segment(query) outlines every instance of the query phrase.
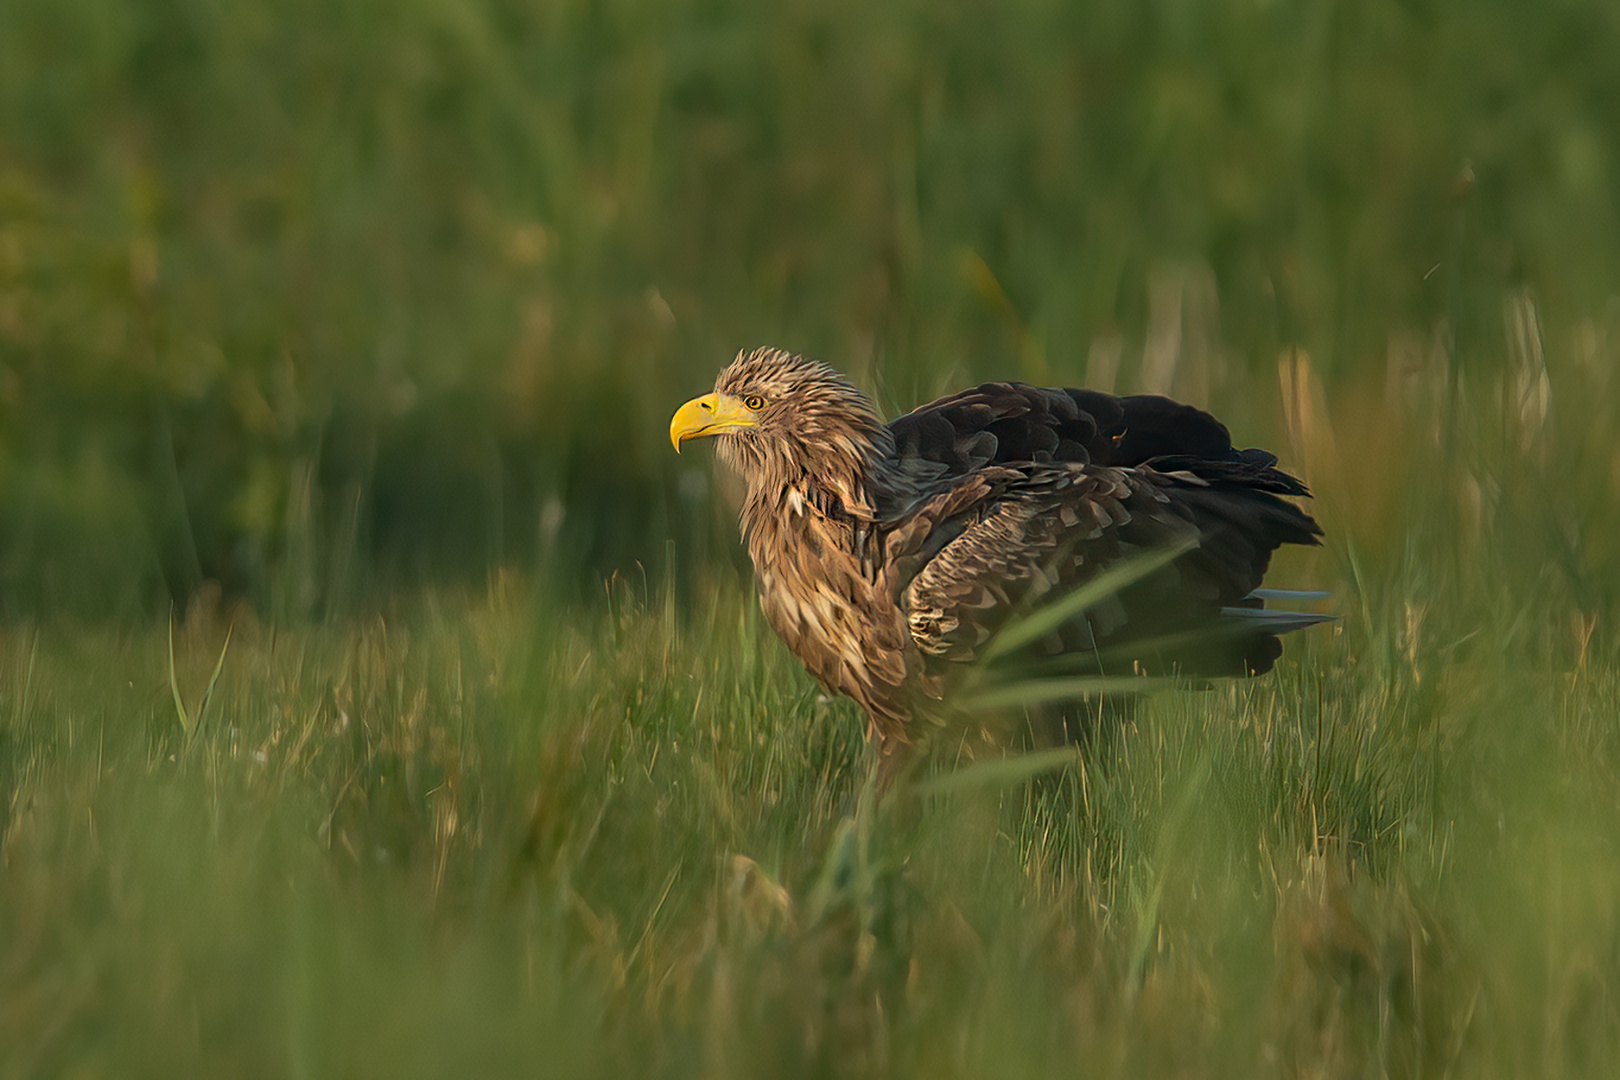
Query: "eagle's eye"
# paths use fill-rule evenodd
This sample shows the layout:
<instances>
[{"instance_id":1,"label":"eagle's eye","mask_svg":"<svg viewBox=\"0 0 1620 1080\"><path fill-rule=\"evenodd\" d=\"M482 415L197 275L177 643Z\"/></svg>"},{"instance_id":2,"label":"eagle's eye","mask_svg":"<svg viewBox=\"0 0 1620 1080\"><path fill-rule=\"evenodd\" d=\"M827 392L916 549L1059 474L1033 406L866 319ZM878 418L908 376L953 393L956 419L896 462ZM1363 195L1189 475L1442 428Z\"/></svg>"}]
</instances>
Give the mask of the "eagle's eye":
<instances>
[{"instance_id":1,"label":"eagle's eye","mask_svg":"<svg viewBox=\"0 0 1620 1080\"><path fill-rule=\"evenodd\" d=\"M765 399L760 395L754 394L743 397L743 404L752 411L758 411L764 408L765 404Z\"/></svg>"}]
</instances>

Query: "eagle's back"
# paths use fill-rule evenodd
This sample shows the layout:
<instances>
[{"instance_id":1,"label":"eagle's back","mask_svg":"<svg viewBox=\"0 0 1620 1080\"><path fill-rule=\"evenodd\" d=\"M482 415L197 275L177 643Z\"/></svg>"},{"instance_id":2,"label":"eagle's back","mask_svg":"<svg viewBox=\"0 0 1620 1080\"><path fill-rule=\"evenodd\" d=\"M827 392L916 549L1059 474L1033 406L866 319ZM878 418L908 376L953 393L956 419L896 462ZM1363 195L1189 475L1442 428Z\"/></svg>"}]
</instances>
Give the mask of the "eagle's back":
<instances>
[{"instance_id":1,"label":"eagle's back","mask_svg":"<svg viewBox=\"0 0 1620 1080\"><path fill-rule=\"evenodd\" d=\"M1275 458L1262 452L1234 450L1227 427L1207 412L1159 395L1117 396L1087 389L1038 387L1016 382L993 382L949 395L914 410L889 423L899 457L942 465L954 472L1025 462L1087 464L1130 468L1159 458L1243 462L1259 454L1274 465Z\"/></svg>"}]
</instances>

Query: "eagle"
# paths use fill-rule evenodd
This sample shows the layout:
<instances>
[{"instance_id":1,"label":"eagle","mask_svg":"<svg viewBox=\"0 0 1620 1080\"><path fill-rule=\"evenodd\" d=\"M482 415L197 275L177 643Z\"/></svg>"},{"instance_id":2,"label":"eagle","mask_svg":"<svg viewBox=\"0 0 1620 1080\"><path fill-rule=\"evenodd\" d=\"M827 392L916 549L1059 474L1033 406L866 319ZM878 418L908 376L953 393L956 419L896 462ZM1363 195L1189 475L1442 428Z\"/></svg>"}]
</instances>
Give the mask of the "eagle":
<instances>
[{"instance_id":1,"label":"eagle","mask_svg":"<svg viewBox=\"0 0 1620 1080\"><path fill-rule=\"evenodd\" d=\"M918 739L918 720L940 720L964 674L994 651L997 633L1134 558L1153 568L1055 624L1018 650L1022 670L1111 677L1155 675L1194 681L1265 673L1281 654L1279 635L1328 616L1265 609L1266 598L1320 596L1259 588L1273 552L1283 544L1316 545L1322 529L1293 499L1310 493L1264 449L1234 449L1227 428L1207 412L1165 397L992 382L946 396L889 422L846 377L823 363L772 347L742 352L720 372L713 391L680 405L669 424L672 446L707 437L744 482L740 522L765 620L826 691L855 699L884 760Z\"/></svg>"}]
</instances>

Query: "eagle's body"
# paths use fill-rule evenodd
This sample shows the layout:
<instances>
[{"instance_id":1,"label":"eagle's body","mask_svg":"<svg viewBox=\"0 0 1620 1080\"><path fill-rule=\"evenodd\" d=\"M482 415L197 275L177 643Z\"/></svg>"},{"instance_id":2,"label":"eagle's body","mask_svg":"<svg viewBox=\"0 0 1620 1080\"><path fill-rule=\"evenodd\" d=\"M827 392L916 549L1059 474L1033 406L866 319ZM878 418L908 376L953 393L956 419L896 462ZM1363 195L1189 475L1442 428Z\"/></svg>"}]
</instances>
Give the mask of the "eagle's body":
<instances>
[{"instance_id":1,"label":"eagle's body","mask_svg":"<svg viewBox=\"0 0 1620 1080\"><path fill-rule=\"evenodd\" d=\"M1088 391L994 382L933 402L888 424L849 382L826 366L774 349L742 354L718 376L715 393L687 403L671 421L672 442L712 435L747 487L740 517L765 617L822 686L858 701L886 750L912 740L914 719L936 715L956 673L975 660L999 627L1049 594L1055 598L1132 555L1191 543L1185 554L1050 633L1032 651L1067 674L1149 673L1203 677L1268 671L1281 649L1276 635L1301 623L1301 617L1269 619L1253 597L1275 549L1283 543L1314 544L1321 532L1312 518L1285 498L1308 492L1263 450L1233 450L1226 428L1205 412L1155 396L1119 397Z\"/></svg>"}]
</instances>

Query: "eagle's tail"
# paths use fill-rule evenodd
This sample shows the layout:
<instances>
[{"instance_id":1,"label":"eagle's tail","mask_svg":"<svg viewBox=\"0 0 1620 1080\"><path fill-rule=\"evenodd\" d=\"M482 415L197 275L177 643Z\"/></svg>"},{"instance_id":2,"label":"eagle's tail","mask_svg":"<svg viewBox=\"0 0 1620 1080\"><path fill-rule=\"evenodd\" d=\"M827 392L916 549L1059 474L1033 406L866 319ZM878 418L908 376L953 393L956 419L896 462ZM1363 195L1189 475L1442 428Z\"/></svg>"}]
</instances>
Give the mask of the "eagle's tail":
<instances>
[{"instance_id":1,"label":"eagle's tail","mask_svg":"<svg viewBox=\"0 0 1620 1080\"><path fill-rule=\"evenodd\" d=\"M1259 588L1252 591L1247 598L1256 602L1251 606L1230 606L1221 608L1221 619L1232 629L1242 628L1246 631L1279 635L1336 620L1336 615L1264 607L1265 602L1311 602L1329 598L1332 594L1324 591Z\"/></svg>"}]
</instances>

